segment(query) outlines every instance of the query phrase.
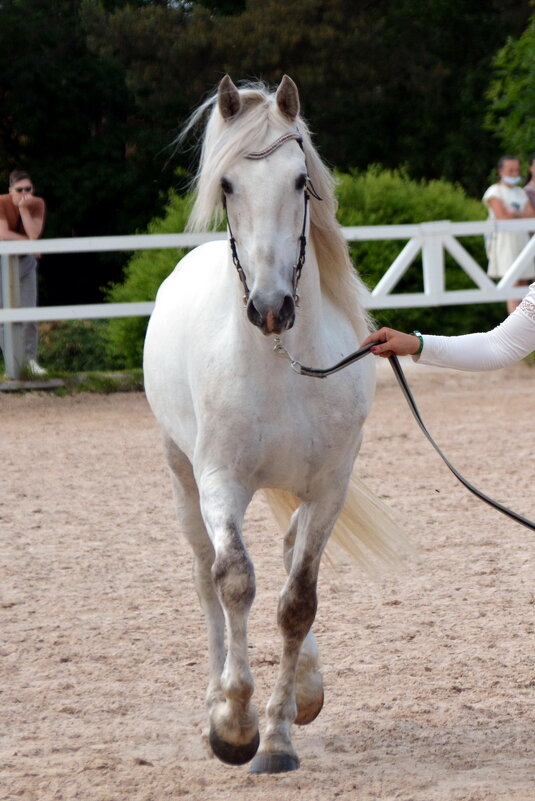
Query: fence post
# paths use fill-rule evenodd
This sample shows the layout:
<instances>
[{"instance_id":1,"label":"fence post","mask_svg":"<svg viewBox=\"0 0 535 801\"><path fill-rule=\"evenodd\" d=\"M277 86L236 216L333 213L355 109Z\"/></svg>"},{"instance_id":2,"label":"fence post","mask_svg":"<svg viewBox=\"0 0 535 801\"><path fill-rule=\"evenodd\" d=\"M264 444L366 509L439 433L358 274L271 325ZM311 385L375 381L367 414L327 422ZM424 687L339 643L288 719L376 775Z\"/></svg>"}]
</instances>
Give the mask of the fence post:
<instances>
[{"instance_id":1,"label":"fence post","mask_svg":"<svg viewBox=\"0 0 535 801\"><path fill-rule=\"evenodd\" d=\"M449 232L450 225L449 221L439 221L420 224L423 236L422 255L422 260L424 287L424 294L430 298L431 303L435 304L445 289L445 267L442 235Z\"/></svg>"},{"instance_id":2,"label":"fence post","mask_svg":"<svg viewBox=\"0 0 535 801\"><path fill-rule=\"evenodd\" d=\"M21 379L24 364L24 354L23 323L3 323L3 353L7 378L15 379ZM19 257L14 255L1 254L1 275L2 303L4 308L20 308Z\"/></svg>"}]
</instances>

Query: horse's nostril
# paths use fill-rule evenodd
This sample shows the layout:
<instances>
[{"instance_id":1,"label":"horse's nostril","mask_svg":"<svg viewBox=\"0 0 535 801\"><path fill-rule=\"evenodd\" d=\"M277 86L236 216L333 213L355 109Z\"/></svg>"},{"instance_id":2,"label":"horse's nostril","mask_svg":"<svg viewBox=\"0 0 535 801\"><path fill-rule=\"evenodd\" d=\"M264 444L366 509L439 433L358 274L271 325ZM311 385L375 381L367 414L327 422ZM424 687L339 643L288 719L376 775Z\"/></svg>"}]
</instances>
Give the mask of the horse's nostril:
<instances>
[{"instance_id":1,"label":"horse's nostril","mask_svg":"<svg viewBox=\"0 0 535 801\"><path fill-rule=\"evenodd\" d=\"M247 315L250 322L261 329L265 334L274 333L279 333L292 327L295 320L295 303L291 295L286 295L280 305L263 304L257 300L258 307L251 296L247 305Z\"/></svg>"},{"instance_id":2,"label":"horse's nostril","mask_svg":"<svg viewBox=\"0 0 535 801\"><path fill-rule=\"evenodd\" d=\"M294 300L290 295L286 295L280 310L279 315L281 322L283 326L288 328L292 326L295 318L295 304Z\"/></svg>"},{"instance_id":3,"label":"horse's nostril","mask_svg":"<svg viewBox=\"0 0 535 801\"><path fill-rule=\"evenodd\" d=\"M256 308L253 301L249 300L247 307L247 314L248 318L253 325L260 327L262 324L262 318L260 314Z\"/></svg>"}]
</instances>

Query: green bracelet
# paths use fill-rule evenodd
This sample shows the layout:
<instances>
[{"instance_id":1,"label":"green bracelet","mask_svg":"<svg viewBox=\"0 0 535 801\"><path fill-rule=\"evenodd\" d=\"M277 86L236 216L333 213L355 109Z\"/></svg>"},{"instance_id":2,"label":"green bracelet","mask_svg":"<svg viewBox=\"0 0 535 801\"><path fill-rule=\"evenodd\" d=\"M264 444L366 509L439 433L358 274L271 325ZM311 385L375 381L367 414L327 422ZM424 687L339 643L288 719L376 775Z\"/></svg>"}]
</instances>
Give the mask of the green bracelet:
<instances>
[{"instance_id":1,"label":"green bracelet","mask_svg":"<svg viewBox=\"0 0 535 801\"><path fill-rule=\"evenodd\" d=\"M420 344L418 349L414 355L418 355L421 354L424 346L424 342L422 334L418 331L416 330L412 332L414 336L418 337Z\"/></svg>"}]
</instances>

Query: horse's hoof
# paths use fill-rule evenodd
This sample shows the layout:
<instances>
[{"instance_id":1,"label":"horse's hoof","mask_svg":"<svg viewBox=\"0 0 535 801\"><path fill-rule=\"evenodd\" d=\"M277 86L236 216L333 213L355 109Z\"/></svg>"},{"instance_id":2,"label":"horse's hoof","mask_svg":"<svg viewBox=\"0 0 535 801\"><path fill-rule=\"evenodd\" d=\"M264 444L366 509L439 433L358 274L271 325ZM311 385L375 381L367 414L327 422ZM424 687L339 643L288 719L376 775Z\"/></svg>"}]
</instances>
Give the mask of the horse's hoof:
<instances>
[{"instance_id":1,"label":"horse's hoof","mask_svg":"<svg viewBox=\"0 0 535 801\"><path fill-rule=\"evenodd\" d=\"M295 755L282 752L261 752L256 755L249 772L257 774L264 773L272 774L292 771L299 768L299 759Z\"/></svg>"},{"instance_id":2,"label":"horse's hoof","mask_svg":"<svg viewBox=\"0 0 535 801\"><path fill-rule=\"evenodd\" d=\"M234 765L241 765L250 761L255 755L258 749L260 740L258 730L249 744L235 745L228 743L221 739L213 727L210 729L209 740L211 748L215 756L221 761L227 764Z\"/></svg>"},{"instance_id":3,"label":"horse's hoof","mask_svg":"<svg viewBox=\"0 0 535 801\"><path fill-rule=\"evenodd\" d=\"M319 714L323 708L324 700L323 690L320 699L311 704L300 706L299 701L297 703L297 709L298 707L297 715L294 722L298 725L306 725L312 722Z\"/></svg>"}]
</instances>

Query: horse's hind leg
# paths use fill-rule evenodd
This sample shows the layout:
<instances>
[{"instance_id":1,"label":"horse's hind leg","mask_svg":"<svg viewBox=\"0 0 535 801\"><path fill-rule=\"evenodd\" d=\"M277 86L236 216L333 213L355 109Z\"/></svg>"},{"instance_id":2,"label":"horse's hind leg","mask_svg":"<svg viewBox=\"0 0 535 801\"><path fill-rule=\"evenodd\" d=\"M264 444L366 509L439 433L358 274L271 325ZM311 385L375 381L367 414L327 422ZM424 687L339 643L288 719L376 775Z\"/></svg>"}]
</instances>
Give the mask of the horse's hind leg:
<instances>
[{"instance_id":1,"label":"horse's hind leg","mask_svg":"<svg viewBox=\"0 0 535 801\"><path fill-rule=\"evenodd\" d=\"M319 667L319 651L315 637L311 629L306 636L300 650L296 672L295 687L295 694L297 710L295 723L299 725L305 725L312 722L319 714L323 706L324 698L323 679ZM289 527L284 539L284 563L287 573L291 570L293 551L297 530L299 509L297 509L292 516Z\"/></svg>"},{"instance_id":2,"label":"horse's hind leg","mask_svg":"<svg viewBox=\"0 0 535 801\"><path fill-rule=\"evenodd\" d=\"M194 555L194 580L198 596L207 621L209 662L209 681L206 696L206 702L209 710L222 700L221 677L225 660L224 627L224 615L212 579L211 570L215 556L214 549L205 527L200 508L198 491L191 464L187 458L170 439L165 439L164 443L168 463L172 473L173 489L178 516L183 533L192 547Z\"/></svg>"},{"instance_id":3,"label":"horse's hind leg","mask_svg":"<svg viewBox=\"0 0 535 801\"><path fill-rule=\"evenodd\" d=\"M296 675L301 648L309 632L316 613L317 603L317 581L321 557L326 542L343 504L344 496L342 491L334 498L324 497L322 501L302 504L297 517L297 529L288 577L279 599L277 618L283 641L283 647L277 681L266 710L266 725L260 748L251 767L252 773L276 773L293 770L299 767L299 760L291 742L291 727L297 716L296 693Z\"/></svg>"}]
</instances>

